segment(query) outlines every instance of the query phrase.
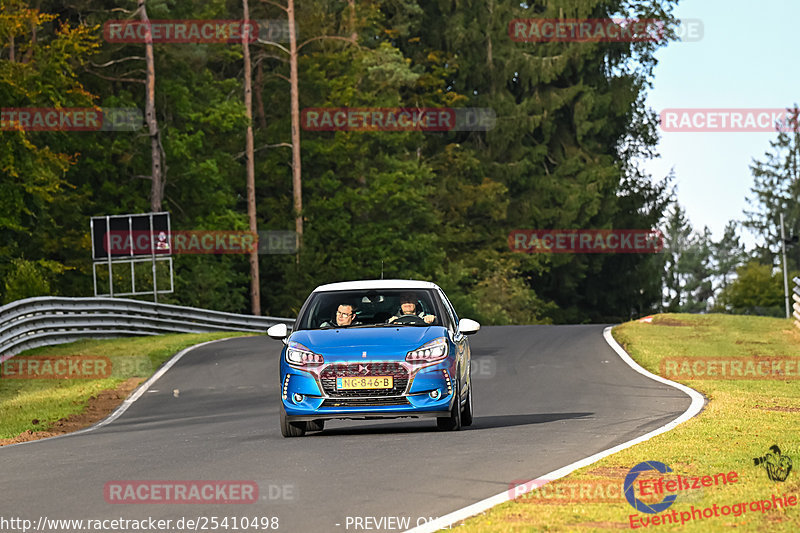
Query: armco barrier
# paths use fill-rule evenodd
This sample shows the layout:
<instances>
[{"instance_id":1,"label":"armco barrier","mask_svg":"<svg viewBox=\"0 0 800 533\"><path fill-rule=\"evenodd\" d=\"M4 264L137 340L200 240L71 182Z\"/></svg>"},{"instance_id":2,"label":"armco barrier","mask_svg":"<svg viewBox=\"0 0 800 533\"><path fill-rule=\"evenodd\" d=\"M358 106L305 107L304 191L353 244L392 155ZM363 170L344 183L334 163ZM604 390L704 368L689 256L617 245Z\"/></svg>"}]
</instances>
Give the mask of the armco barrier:
<instances>
[{"instance_id":1,"label":"armco barrier","mask_svg":"<svg viewBox=\"0 0 800 533\"><path fill-rule=\"evenodd\" d=\"M92 298L37 297L15 301L0 308L0 363L27 349L48 345L70 342L84 338L110 338L128 336L156 335L167 333L196 333L222 331L264 332L267 328L278 323L293 324L294 319L245 315L120 298Z\"/></svg>"}]
</instances>

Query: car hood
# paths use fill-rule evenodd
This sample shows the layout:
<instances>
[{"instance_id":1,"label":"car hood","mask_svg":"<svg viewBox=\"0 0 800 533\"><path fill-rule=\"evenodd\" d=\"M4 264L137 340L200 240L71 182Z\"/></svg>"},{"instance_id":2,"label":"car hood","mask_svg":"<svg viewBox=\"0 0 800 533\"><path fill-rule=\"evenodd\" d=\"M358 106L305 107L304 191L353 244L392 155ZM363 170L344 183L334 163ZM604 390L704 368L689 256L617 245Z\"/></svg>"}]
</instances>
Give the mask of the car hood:
<instances>
[{"instance_id":1,"label":"car hood","mask_svg":"<svg viewBox=\"0 0 800 533\"><path fill-rule=\"evenodd\" d=\"M318 330L303 330L293 333L289 340L302 344L314 352L324 355L326 362L335 362L357 358L361 360L366 351L366 359L404 360L407 353L436 338L447 336L447 329L441 326L401 326L395 327L361 328L341 328Z\"/></svg>"}]
</instances>

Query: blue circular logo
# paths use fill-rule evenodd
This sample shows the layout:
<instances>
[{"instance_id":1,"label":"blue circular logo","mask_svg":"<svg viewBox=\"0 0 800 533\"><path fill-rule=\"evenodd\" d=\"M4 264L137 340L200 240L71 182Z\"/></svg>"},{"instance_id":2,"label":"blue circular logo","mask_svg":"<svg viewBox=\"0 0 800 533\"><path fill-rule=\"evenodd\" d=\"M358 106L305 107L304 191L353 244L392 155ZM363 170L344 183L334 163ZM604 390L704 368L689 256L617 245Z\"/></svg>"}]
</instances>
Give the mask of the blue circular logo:
<instances>
[{"instance_id":1,"label":"blue circular logo","mask_svg":"<svg viewBox=\"0 0 800 533\"><path fill-rule=\"evenodd\" d=\"M655 470L661 473L672 472L671 468L665 464L657 461L646 461L638 464L632 468L626 476L624 483L624 493L627 500L632 507L641 512L651 514L655 514L663 511L670 507L676 499L677 495L671 495L665 496L661 502L653 504L644 503L635 496L633 486L640 473L651 470Z\"/></svg>"}]
</instances>

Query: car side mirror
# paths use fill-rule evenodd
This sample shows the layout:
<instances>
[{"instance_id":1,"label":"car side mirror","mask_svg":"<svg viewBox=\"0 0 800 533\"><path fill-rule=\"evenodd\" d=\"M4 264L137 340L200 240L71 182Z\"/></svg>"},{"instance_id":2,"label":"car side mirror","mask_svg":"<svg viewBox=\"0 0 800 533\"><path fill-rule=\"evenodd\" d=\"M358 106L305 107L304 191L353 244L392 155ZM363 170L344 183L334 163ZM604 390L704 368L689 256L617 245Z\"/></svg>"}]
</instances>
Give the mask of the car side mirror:
<instances>
[{"instance_id":1,"label":"car side mirror","mask_svg":"<svg viewBox=\"0 0 800 533\"><path fill-rule=\"evenodd\" d=\"M476 333L480 330L480 324L476 321L464 318L459 321L458 332L465 335L470 335Z\"/></svg>"},{"instance_id":2,"label":"car side mirror","mask_svg":"<svg viewBox=\"0 0 800 533\"><path fill-rule=\"evenodd\" d=\"M288 328L286 324L281 323L273 326L267 329L267 335L272 338L276 340L281 340L285 339L288 335Z\"/></svg>"}]
</instances>

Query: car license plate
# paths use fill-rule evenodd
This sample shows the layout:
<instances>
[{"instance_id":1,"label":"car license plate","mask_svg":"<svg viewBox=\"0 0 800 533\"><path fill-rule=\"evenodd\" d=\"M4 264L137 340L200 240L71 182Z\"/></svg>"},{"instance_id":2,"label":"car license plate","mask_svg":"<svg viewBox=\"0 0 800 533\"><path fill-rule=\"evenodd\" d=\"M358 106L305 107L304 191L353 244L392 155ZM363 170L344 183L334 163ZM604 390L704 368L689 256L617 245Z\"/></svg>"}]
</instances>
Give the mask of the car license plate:
<instances>
[{"instance_id":1,"label":"car license plate","mask_svg":"<svg viewBox=\"0 0 800 533\"><path fill-rule=\"evenodd\" d=\"M372 376L368 377L337 377L337 389L341 390L352 389L389 389L393 388L393 377L389 376Z\"/></svg>"}]
</instances>

